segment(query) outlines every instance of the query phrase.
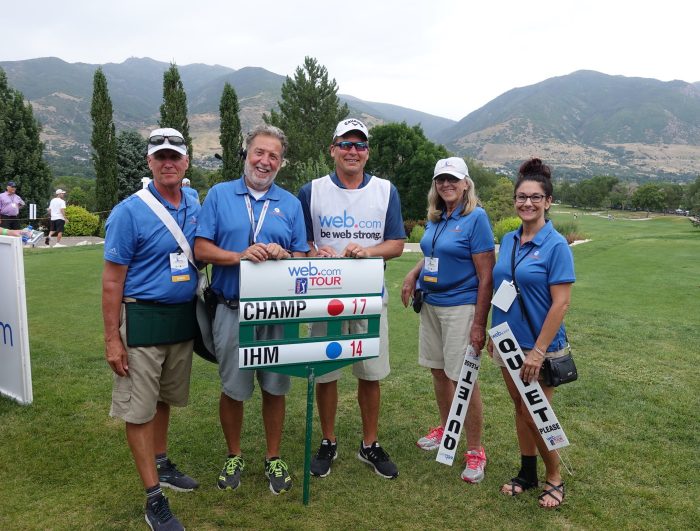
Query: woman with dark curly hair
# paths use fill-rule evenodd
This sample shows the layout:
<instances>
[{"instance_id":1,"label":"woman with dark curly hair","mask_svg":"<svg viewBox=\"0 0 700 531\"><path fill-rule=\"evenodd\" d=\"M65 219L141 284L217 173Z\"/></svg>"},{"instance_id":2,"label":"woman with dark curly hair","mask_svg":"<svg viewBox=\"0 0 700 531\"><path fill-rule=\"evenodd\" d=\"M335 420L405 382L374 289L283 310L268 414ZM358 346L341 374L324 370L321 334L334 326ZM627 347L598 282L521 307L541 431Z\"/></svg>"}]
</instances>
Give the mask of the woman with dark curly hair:
<instances>
[{"instance_id":1,"label":"woman with dark curly hair","mask_svg":"<svg viewBox=\"0 0 700 531\"><path fill-rule=\"evenodd\" d=\"M563 320L569 305L572 286L575 280L573 257L565 238L557 232L546 216L553 199L553 188L551 180L551 169L539 159L533 158L521 164L515 186L514 201L516 211L522 222L518 229L505 235L502 239L497 262L493 272L494 287L498 288L503 281L511 283L514 279L521 295L505 310L493 305L492 327L507 322L526 357L520 372L520 378L526 382L539 381L548 400L552 402L554 388L543 384L541 370L544 360L565 355L569 351ZM537 464L538 450L546 469L545 487L539 497L539 505L544 508L556 508L563 502L565 494L557 453L548 449L498 352L489 340L488 351L499 366L515 408L515 424L521 456L521 468L517 475L500 489L504 495L517 496L527 490L538 487Z\"/></svg>"}]
</instances>

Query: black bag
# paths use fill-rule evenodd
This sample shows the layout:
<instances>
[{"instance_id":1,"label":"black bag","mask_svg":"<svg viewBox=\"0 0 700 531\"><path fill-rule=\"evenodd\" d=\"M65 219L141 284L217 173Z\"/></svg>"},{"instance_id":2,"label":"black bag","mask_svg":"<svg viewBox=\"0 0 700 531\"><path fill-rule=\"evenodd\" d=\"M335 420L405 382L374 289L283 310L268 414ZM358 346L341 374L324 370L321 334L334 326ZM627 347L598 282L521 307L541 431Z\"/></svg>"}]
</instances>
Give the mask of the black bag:
<instances>
[{"instance_id":1,"label":"black bag","mask_svg":"<svg viewBox=\"0 0 700 531\"><path fill-rule=\"evenodd\" d=\"M213 339L212 325L216 311L217 297L209 285L208 273L207 271L206 282L206 286L202 290L202 295L196 297L196 334L194 340L193 351L202 358L213 363L218 363L215 354Z\"/></svg>"},{"instance_id":2,"label":"black bag","mask_svg":"<svg viewBox=\"0 0 700 531\"><path fill-rule=\"evenodd\" d=\"M420 313L422 307L423 301L423 291L420 289L415 289L412 304L413 309L416 313Z\"/></svg>"},{"instance_id":3,"label":"black bag","mask_svg":"<svg viewBox=\"0 0 700 531\"><path fill-rule=\"evenodd\" d=\"M563 384L575 381L578 377L577 369L571 353L570 352L564 356L553 358L545 358L542 368L544 383L548 386L556 387Z\"/></svg>"}]
</instances>

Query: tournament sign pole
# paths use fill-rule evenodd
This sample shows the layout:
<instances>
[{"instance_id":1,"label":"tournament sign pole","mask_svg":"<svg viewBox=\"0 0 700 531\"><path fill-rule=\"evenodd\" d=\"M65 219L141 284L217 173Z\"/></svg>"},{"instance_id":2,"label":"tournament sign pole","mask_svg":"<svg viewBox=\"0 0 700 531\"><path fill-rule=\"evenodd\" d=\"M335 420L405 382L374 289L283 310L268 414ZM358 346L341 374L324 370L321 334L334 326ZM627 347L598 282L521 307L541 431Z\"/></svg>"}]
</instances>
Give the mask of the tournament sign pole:
<instances>
[{"instance_id":1,"label":"tournament sign pole","mask_svg":"<svg viewBox=\"0 0 700 531\"><path fill-rule=\"evenodd\" d=\"M298 258L254 264L245 260L241 262L239 320L239 368L244 369L261 369L307 378L307 395L303 497L303 504L308 506L310 497L310 474L315 378L350 364L379 356L379 335L384 275L382 258L358 259ZM255 340L255 327L261 325L283 325L284 334L281 339ZM326 322L327 328L326 336L300 337L300 326L314 322ZM342 321L363 320L367 322L366 331L342 335Z\"/></svg>"}]
</instances>

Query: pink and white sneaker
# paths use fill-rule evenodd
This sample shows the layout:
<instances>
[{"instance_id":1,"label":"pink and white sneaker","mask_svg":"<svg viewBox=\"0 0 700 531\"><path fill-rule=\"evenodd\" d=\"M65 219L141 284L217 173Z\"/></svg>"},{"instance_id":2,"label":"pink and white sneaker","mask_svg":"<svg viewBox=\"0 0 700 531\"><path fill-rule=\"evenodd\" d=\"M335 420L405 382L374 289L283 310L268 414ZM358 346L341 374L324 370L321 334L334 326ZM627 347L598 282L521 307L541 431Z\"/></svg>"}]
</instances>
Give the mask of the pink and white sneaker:
<instances>
[{"instance_id":1,"label":"pink and white sneaker","mask_svg":"<svg viewBox=\"0 0 700 531\"><path fill-rule=\"evenodd\" d=\"M466 466L460 477L465 481L471 483L478 483L484 479L484 470L487 463L487 459L484 448L482 446L478 451L470 450L465 455Z\"/></svg>"},{"instance_id":2,"label":"pink and white sneaker","mask_svg":"<svg viewBox=\"0 0 700 531\"><path fill-rule=\"evenodd\" d=\"M429 451L437 450L439 448L444 431L444 426L432 427L427 434L419 439L416 443L418 447L424 450Z\"/></svg>"}]
</instances>

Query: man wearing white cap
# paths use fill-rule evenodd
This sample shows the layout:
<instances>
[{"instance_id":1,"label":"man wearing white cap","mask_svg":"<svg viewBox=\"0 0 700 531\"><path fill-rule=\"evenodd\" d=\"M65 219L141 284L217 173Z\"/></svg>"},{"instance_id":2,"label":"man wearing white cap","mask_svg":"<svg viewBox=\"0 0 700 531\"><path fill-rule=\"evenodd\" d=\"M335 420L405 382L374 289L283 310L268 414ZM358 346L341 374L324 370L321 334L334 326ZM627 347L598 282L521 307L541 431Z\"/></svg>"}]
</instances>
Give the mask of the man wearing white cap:
<instances>
[{"instance_id":1,"label":"man wearing white cap","mask_svg":"<svg viewBox=\"0 0 700 531\"><path fill-rule=\"evenodd\" d=\"M193 188L191 186L191 182L189 178L182 178L182 191L187 194L191 196L197 203L200 203L199 196L198 192Z\"/></svg>"},{"instance_id":2,"label":"man wearing white cap","mask_svg":"<svg viewBox=\"0 0 700 531\"><path fill-rule=\"evenodd\" d=\"M48 235L45 239L45 243L48 247L51 235L55 234L57 238L57 242L53 247L63 247L64 245L60 243L65 225L68 221L65 211L66 207L65 197L66 191L59 188L55 193L56 197L51 200L48 209L50 216L50 231Z\"/></svg>"},{"instance_id":3,"label":"man wearing white cap","mask_svg":"<svg viewBox=\"0 0 700 531\"><path fill-rule=\"evenodd\" d=\"M369 257L382 257L386 260L402 255L405 236L399 196L395 186L388 181L363 172L369 156L368 128L359 119L349 118L339 122L333 135L330 153L335 162L335 170L329 175L316 179L302 187L298 195L304 211L307 234L313 256L362 258ZM390 373L387 312L388 294L385 286L380 331L380 357L353 364L352 371L358 379L358 399L362 420L363 437L356 458L371 466L378 475L390 479L398 477L398 469L378 442L378 429L380 402L380 381ZM319 477L327 476L337 455L337 442L335 434L335 420L338 398L337 383L341 371L337 370L317 378L317 402L323 438L318 451L312 460L310 473ZM353 231L335 230L326 223L338 218L355 220ZM353 321L346 324L350 334L358 327L366 328L366 321ZM323 327L316 323L312 328L312 335L326 335ZM373 227L366 230L358 227Z\"/></svg>"},{"instance_id":4,"label":"man wearing white cap","mask_svg":"<svg viewBox=\"0 0 700 531\"><path fill-rule=\"evenodd\" d=\"M147 496L145 518L151 529L182 530L183 526L170 510L168 499L162 493L161 486L179 491L192 491L199 486L195 480L179 471L167 456L168 429L171 406L185 406L188 401L195 321L195 294L198 278L197 269L187 257L193 246L200 205L181 191L181 181L189 165L185 140L180 132L170 127L153 130L149 138L147 161L153 177L147 188L126 198L113 209L106 223L102 301L106 358L114 374L110 416L124 418L128 443Z\"/></svg>"}]
</instances>

